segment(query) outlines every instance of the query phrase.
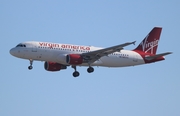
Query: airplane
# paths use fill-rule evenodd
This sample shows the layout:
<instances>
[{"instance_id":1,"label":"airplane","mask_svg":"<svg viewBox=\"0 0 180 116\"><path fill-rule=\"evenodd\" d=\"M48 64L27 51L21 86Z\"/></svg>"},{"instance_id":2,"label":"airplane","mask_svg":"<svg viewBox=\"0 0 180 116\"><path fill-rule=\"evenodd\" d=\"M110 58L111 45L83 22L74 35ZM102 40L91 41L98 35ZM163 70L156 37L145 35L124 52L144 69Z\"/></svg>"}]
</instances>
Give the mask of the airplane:
<instances>
[{"instance_id":1,"label":"airplane","mask_svg":"<svg viewBox=\"0 0 180 116\"><path fill-rule=\"evenodd\" d=\"M73 74L71 74L75 77L77 77L81 74L77 71L77 66L87 66L87 72L91 74L94 70L93 66L112 67L123 67L139 65L157 62L160 61L165 60L164 56L173 53L171 52L167 52L159 54L156 54L157 49L160 38L162 27L154 27L139 45L133 50L124 50L124 47L129 46L127 45L135 44L136 41L130 42L125 43L110 47L105 48L90 46L79 45L67 44L62 44L49 42L45 42L31 41L19 43L18 45L10 50L10 54L18 58L27 59L30 61L30 66L28 66L29 71L33 68L32 63L33 65L33 61L45 61L44 64L44 69L48 71L58 71L67 69L68 66L71 66L74 70Z\"/></svg>"}]
</instances>

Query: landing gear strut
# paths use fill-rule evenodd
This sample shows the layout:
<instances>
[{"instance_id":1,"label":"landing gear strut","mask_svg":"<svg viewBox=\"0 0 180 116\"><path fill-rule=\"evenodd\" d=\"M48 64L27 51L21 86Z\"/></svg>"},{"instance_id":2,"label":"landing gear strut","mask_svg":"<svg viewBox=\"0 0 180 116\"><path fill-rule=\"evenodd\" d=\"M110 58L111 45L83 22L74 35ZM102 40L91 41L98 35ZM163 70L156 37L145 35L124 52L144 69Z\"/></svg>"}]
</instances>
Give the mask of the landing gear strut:
<instances>
[{"instance_id":1,"label":"landing gear strut","mask_svg":"<svg viewBox=\"0 0 180 116\"><path fill-rule=\"evenodd\" d=\"M73 72L73 76L76 77L77 77L81 74L76 70L76 66L72 66L72 68L76 71Z\"/></svg>"},{"instance_id":2,"label":"landing gear strut","mask_svg":"<svg viewBox=\"0 0 180 116\"><path fill-rule=\"evenodd\" d=\"M29 65L28 68L30 70L33 68L32 63L33 65L33 60L31 59L29 59L30 63L30 67Z\"/></svg>"}]
</instances>

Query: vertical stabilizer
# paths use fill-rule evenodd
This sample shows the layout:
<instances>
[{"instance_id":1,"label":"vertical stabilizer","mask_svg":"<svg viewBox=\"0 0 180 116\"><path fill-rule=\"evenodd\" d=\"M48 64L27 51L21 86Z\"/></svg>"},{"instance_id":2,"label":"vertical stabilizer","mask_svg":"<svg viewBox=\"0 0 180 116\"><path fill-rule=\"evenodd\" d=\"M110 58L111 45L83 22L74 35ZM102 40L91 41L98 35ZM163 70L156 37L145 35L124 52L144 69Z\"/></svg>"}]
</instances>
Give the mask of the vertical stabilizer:
<instances>
[{"instance_id":1,"label":"vertical stabilizer","mask_svg":"<svg viewBox=\"0 0 180 116\"><path fill-rule=\"evenodd\" d=\"M134 48L134 51L141 51L145 53L156 54L157 49L159 40L160 38L160 36L162 28L160 27L154 27L151 31L144 39L138 46L135 50Z\"/></svg>"}]
</instances>

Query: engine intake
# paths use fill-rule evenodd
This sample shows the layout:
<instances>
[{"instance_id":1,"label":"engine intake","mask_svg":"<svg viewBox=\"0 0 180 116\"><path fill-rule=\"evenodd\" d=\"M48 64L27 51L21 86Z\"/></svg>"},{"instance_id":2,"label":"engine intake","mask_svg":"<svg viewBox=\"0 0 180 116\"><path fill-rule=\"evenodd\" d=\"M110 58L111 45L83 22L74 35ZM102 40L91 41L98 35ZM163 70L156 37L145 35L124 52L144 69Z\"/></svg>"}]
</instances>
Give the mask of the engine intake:
<instances>
[{"instance_id":1,"label":"engine intake","mask_svg":"<svg viewBox=\"0 0 180 116\"><path fill-rule=\"evenodd\" d=\"M81 55L77 54L70 54L66 56L66 61L68 64L75 65L82 64L83 63L83 59Z\"/></svg>"},{"instance_id":2,"label":"engine intake","mask_svg":"<svg viewBox=\"0 0 180 116\"><path fill-rule=\"evenodd\" d=\"M48 71L59 71L63 69L66 69L68 67L66 66L65 65L54 62L47 62L47 60L44 64L44 69Z\"/></svg>"}]
</instances>

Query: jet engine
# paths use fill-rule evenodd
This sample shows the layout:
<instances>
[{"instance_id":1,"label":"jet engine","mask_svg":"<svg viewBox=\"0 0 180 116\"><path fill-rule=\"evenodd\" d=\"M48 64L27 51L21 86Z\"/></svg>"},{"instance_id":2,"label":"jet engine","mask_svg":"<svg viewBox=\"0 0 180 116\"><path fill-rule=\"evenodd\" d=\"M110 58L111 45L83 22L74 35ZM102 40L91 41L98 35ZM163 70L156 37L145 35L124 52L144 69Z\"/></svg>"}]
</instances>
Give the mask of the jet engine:
<instances>
[{"instance_id":1,"label":"jet engine","mask_svg":"<svg viewBox=\"0 0 180 116\"><path fill-rule=\"evenodd\" d=\"M71 65L75 65L82 64L83 63L83 59L81 55L77 54L70 54L66 56L66 62Z\"/></svg>"},{"instance_id":2,"label":"jet engine","mask_svg":"<svg viewBox=\"0 0 180 116\"><path fill-rule=\"evenodd\" d=\"M66 66L65 65L54 62L47 62L47 60L44 64L44 69L48 71L59 71L63 69L66 69L68 67Z\"/></svg>"}]
</instances>

